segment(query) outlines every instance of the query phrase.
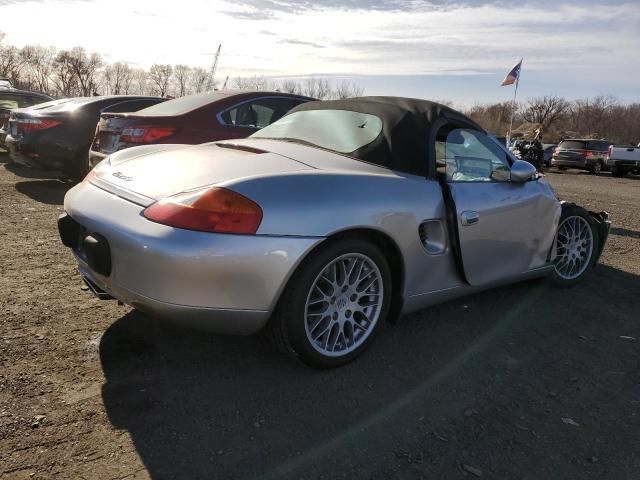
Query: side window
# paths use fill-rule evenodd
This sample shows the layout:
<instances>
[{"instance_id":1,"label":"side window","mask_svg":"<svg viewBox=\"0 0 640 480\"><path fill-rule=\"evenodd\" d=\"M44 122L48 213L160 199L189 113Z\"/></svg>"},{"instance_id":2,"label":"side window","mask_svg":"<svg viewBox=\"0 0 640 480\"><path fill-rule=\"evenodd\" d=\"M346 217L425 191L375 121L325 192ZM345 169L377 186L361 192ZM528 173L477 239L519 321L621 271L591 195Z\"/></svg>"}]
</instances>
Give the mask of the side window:
<instances>
[{"instance_id":1,"label":"side window","mask_svg":"<svg viewBox=\"0 0 640 480\"><path fill-rule=\"evenodd\" d=\"M225 125L250 128L264 128L282 117L291 109L303 101L294 98L276 97L265 97L242 103L223 112L220 117Z\"/></svg>"},{"instance_id":2,"label":"side window","mask_svg":"<svg viewBox=\"0 0 640 480\"><path fill-rule=\"evenodd\" d=\"M497 182L510 180L510 164L507 152L491 139L481 132L468 129L453 129L446 134L446 139L442 139L436 147L436 159L439 165L444 165L447 182Z\"/></svg>"}]
</instances>

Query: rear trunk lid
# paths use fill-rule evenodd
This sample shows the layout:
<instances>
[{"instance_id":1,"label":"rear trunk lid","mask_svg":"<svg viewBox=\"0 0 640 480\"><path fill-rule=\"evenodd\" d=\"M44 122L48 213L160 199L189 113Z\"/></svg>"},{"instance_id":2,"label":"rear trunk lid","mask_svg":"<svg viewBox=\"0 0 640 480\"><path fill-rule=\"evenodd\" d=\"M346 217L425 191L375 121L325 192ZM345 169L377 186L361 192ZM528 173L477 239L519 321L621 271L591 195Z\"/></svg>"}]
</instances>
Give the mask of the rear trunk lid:
<instances>
[{"instance_id":1,"label":"rear trunk lid","mask_svg":"<svg viewBox=\"0 0 640 480\"><path fill-rule=\"evenodd\" d=\"M128 129L153 126L158 127L173 127L175 123L171 117L161 117L145 116L128 113L102 113L97 125L95 137L91 147L92 150L105 154L109 154L134 146L151 143L145 142L134 143L126 141L127 137L123 137L123 130ZM177 127L173 132L177 131Z\"/></svg>"},{"instance_id":2,"label":"rear trunk lid","mask_svg":"<svg viewBox=\"0 0 640 480\"><path fill-rule=\"evenodd\" d=\"M136 203L146 206L160 199L183 192L215 184L223 185L238 179L260 175L270 175L308 170L313 168L287 157L258 149L231 145L204 144L195 146L173 145L149 145L116 153L94 170L95 174L90 181L99 187Z\"/></svg>"}]
</instances>

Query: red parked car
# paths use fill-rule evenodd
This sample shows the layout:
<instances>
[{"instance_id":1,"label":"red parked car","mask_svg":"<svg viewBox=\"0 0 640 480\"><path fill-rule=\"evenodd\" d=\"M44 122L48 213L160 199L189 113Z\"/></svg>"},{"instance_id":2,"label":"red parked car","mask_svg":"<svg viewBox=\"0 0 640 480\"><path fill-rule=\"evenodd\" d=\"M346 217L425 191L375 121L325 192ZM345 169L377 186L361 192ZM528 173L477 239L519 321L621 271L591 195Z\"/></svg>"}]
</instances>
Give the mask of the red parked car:
<instances>
[{"instance_id":1,"label":"red parked car","mask_svg":"<svg viewBox=\"0 0 640 480\"><path fill-rule=\"evenodd\" d=\"M105 113L101 115L89 154L89 167L92 168L108 155L116 151L135 146L160 143L183 144L197 144L234 138L244 138L279 119L295 106L314 99L307 97L279 92L237 91L228 90L196 94L167 101L133 113Z\"/></svg>"}]
</instances>

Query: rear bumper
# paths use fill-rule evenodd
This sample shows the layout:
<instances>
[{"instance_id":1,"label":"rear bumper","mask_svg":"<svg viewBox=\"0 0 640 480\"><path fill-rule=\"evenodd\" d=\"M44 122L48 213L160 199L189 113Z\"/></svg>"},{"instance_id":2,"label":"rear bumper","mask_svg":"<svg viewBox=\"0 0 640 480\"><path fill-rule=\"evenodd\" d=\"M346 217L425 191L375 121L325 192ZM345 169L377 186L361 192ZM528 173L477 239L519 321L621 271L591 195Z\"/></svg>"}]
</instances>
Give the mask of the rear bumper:
<instances>
[{"instance_id":1,"label":"rear bumper","mask_svg":"<svg viewBox=\"0 0 640 480\"><path fill-rule=\"evenodd\" d=\"M631 160L627 160L607 159L606 163L608 167L627 171L640 170L640 161Z\"/></svg>"},{"instance_id":2,"label":"rear bumper","mask_svg":"<svg viewBox=\"0 0 640 480\"><path fill-rule=\"evenodd\" d=\"M16 138L11 135L7 135L5 139L5 145L9 153L10 159L16 163L36 168L66 172L72 171L75 166L76 154L69 149L65 150L58 148L58 153L63 152L63 154L54 156L48 154L48 150L45 146L41 146L38 140L30 142L28 138Z\"/></svg>"},{"instance_id":3,"label":"rear bumper","mask_svg":"<svg viewBox=\"0 0 640 480\"><path fill-rule=\"evenodd\" d=\"M312 248L323 239L314 237L282 237L216 234L177 229L148 221L141 214L144 208L84 182L70 190L65 198L65 211L88 232L105 238L109 246L111 262L108 276L98 273L88 264L86 252L74 250L82 274L101 291L129 305L157 316L189 326L221 333L250 334L260 329L268 319L286 282L299 263Z\"/></svg>"},{"instance_id":4,"label":"rear bumper","mask_svg":"<svg viewBox=\"0 0 640 480\"><path fill-rule=\"evenodd\" d=\"M550 162L550 165L554 167L563 167L581 169L589 169L594 165L585 159L562 159L553 157Z\"/></svg>"}]
</instances>

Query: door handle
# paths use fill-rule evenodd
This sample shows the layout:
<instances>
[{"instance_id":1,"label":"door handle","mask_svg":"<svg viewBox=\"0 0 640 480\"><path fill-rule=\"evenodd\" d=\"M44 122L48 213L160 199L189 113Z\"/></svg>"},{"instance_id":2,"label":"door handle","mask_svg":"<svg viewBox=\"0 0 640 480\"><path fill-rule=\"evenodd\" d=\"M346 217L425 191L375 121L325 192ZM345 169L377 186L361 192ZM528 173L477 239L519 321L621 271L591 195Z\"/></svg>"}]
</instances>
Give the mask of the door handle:
<instances>
[{"instance_id":1,"label":"door handle","mask_svg":"<svg viewBox=\"0 0 640 480\"><path fill-rule=\"evenodd\" d=\"M470 226L478 223L479 221L480 215L478 212L474 211L466 211L461 214L461 221L462 225L466 226Z\"/></svg>"}]
</instances>

